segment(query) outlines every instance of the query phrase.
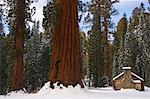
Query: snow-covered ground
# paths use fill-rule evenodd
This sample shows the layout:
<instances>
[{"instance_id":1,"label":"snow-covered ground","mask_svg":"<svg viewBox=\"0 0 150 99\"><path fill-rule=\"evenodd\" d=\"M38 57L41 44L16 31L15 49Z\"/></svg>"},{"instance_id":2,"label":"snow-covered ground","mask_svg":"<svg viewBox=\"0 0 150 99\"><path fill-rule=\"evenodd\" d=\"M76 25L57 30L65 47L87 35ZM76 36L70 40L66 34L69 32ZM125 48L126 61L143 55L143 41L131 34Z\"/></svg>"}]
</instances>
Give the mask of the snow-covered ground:
<instances>
[{"instance_id":1,"label":"snow-covered ground","mask_svg":"<svg viewBox=\"0 0 150 99\"><path fill-rule=\"evenodd\" d=\"M150 88L146 87L145 86L145 91L139 91L132 89L123 89L120 91L114 91L112 87L102 88L87 88L81 89L79 85L74 88L71 86L67 88L66 88L61 85L53 90L48 87L49 86L49 82L45 84L45 85L38 93L30 94L25 93L22 91L15 92L11 92L5 96L0 95L0 99L150 99ZM61 86L61 90L60 88Z\"/></svg>"}]
</instances>

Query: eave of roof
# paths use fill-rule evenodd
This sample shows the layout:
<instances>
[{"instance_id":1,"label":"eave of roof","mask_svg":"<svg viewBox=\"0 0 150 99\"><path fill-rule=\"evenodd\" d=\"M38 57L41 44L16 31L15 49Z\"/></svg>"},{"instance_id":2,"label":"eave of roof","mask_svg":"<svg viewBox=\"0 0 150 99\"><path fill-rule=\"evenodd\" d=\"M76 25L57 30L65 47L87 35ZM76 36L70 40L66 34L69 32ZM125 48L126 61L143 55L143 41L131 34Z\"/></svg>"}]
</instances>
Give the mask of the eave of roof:
<instances>
[{"instance_id":1,"label":"eave of roof","mask_svg":"<svg viewBox=\"0 0 150 99\"><path fill-rule=\"evenodd\" d=\"M124 70L133 69L131 67L125 67L121 68Z\"/></svg>"},{"instance_id":2,"label":"eave of roof","mask_svg":"<svg viewBox=\"0 0 150 99\"><path fill-rule=\"evenodd\" d=\"M132 72L131 71L131 75L132 75L141 80L142 81L144 81L144 79ZM121 72L121 73L113 78L113 82L115 80L124 74L124 72Z\"/></svg>"},{"instance_id":3,"label":"eave of roof","mask_svg":"<svg viewBox=\"0 0 150 99\"><path fill-rule=\"evenodd\" d=\"M141 80L142 81L144 81L144 79L132 72L131 71L131 75L132 75Z\"/></svg>"},{"instance_id":4,"label":"eave of roof","mask_svg":"<svg viewBox=\"0 0 150 99\"><path fill-rule=\"evenodd\" d=\"M115 80L124 74L124 72L121 72L120 74L113 78L113 80Z\"/></svg>"}]
</instances>

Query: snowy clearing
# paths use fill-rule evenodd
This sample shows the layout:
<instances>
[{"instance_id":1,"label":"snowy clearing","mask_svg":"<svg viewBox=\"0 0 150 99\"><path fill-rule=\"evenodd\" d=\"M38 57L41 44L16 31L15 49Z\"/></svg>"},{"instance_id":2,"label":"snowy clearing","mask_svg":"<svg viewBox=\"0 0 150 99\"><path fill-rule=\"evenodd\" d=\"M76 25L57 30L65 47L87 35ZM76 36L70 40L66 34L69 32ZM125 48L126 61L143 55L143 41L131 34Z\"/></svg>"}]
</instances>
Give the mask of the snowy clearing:
<instances>
[{"instance_id":1,"label":"snowy clearing","mask_svg":"<svg viewBox=\"0 0 150 99\"><path fill-rule=\"evenodd\" d=\"M150 99L150 88L146 87L145 86L145 91L138 91L134 89L123 89L120 91L114 91L112 87L100 88L87 88L81 89L79 85L78 85L74 88L71 86L70 86L67 88L66 88L61 85L53 90L48 87L49 86L49 82L47 83L46 83L44 87L37 93L33 94L34 93L30 94L24 93L23 91L13 92L10 93L5 96L1 95L0 98L1 99ZM61 87L62 89L59 88Z\"/></svg>"}]
</instances>

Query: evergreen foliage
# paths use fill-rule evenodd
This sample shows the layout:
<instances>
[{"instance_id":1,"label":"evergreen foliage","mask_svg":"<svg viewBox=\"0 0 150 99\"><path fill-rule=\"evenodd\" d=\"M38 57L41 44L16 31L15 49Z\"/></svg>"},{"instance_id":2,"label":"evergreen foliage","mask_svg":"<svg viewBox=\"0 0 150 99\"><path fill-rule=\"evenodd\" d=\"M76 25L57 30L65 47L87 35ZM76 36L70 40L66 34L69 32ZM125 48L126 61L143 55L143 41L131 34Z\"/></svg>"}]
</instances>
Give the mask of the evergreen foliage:
<instances>
[{"instance_id":1,"label":"evergreen foliage","mask_svg":"<svg viewBox=\"0 0 150 99\"><path fill-rule=\"evenodd\" d=\"M90 7L89 5L90 12L93 16L92 23L93 24L91 32L89 38L89 63L90 79L92 76L94 86L96 87L108 85L109 83L110 73L109 73L111 70L111 66L110 68L112 57L111 52L110 54L111 49L108 36L108 35L113 32L108 30L110 30L110 28L113 28L113 23L112 25L111 17L112 15L116 15L117 13L116 9L113 8L113 3L116 3L108 0L104 1L106 0L98 1L100 0L92 0L91 3Z\"/></svg>"},{"instance_id":2,"label":"evergreen foliage","mask_svg":"<svg viewBox=\"0 0 150 99\"><path fill-rule=\"evenodd\" d=\"M5 37L3 29L3 27L4 29L2 20L3 12L1 5L0 8L0 94L4 94L6 90L7 86L7 83L5 82L7 82L5 78L5 76L8 77L6 76L7 74L5 71L7 65L5 60L6 60L5 52L3 52L4 50L4 41ZM2 85L4 86L1 86Z\"/></svg>"},{"instance_id":3,"label":"evergreen foliage","mask_svg":"<svg viewBox=\"0 0 150 99\"><path fill-rule=\"evenodd\" d=\"M2 6L0 6L0 94L6 94L8 92L10 84L11 72L11 70L13 62L14 49L13 45L14 45L12 38L14 38L8 35L5 35L3 24L3 21L2 21L4 17L3 18L3 13Z\"/></svg>"},{"instance_id":4,"label":"evergreen foliage","mask_svg":"<svg viewBox=\"0 0 150 99\"><path fill-rule=\"evenodd\" d=\"M55 27L58 22L56 21L58 21L57 18L59 17L57 17L59 13L58 1L57 3L57 1L59 0L49 0L47 3L47 5L43 7L43 16L44 14L43 23L42 24L45 30L46 36L47 34L50 38L52 32L56 32L54 31L56 27Z\"/></svg>"},{"instance_id":5,"label":"evergreen foliage","mask_svg":"<svg viewBox=\"0 0 150 99\"><path fill-rule=\"evenodd\" d=\"M87 40L86 36L84 32L80 32L80 52L81 56L80 54L81 65L82 69L81 67L82 71L82 79L83 79L87 76L88 70L88 57L89 59L88 53L87 44Z\"/></svg>"},{"instance_id":6,"label":"evergreen foliage","mask_svg":"<svg viewBox=\"0 0 150 99\"><path fill-rule=\"evenodd\" d=\"M3 10L1 5L0 8L0 94L6 94L8 91L10 84L11 73L11 69L13 61L14 50L13 46L14 44L12 40L13 37L9 36L10 35L5 35L3 24Z\"/></svg>"},{"instance_id":7,"label":"evergreen foliage","mask_svg":"<svg viewBox=\"0 0 150 99\"><path fill-rule=\"evenodd\" d=\"M89 77L92 82L93 82L93 86L97 87L102 86L102 81L101 81L103 73L103 49L102 36L101 27L102 29L101 24L101 17L102 15L100 6L101 4L100 2L96 3L98 1L94 0L92 1L92 5L90 5L90 10L93 15L93 17L92 24L93 22L92 30L89 36L88 42L89 42L88 46L89 60Z\"/></svg>"},{"instance_id":8,"label":"evergreen foliage","mask_svg":"<svg viewBox=\"0 0 150 99\"><path fill-rule=\"evenodd\" d=\"M30 39L27 40L25 44L25 56L24 54L25 60L24 58L25 62L25 80L24 82L26 87L27 85L27 91L32 91L36 89L38 85L39 86L40 84L38 82L39 76L38 78L39 71L38 73L39 69L38 71L39 67L39 63L40 59L39 60L40 54L40 50L41 52L40 48L41 49L39 36L38 31L39 33L37 25L39 24L34 23L33 27L31 31L32 32L31 35Z\"/></svg>"},{"instance_id":9,"label":"evergreen foliage","mask_svg":"<svg viewBox=\"0 0 150 99\"><path fill-rule=\"evenodd\" d=\"M150 14L145 12L144 11L144 6L142 3L141 6L139 8L137 7L133 10L133 14L128 24L126 34L125 34L124 38L121 38L121 42L119 46L118 52L115 52L114 63L113 65L115 70L113 72L115 76L117 73L121 72L122 67L126 66L130 66L133 68L133 72L134 72L145 79L145 84L149 86L149 84L150 84L148 79L150 79L148 75L150 74L148 73L149 67L149 63L150 65L149 58L150 52L149 50L150 46L150 42L149 38L150 38L149 32L150 23L149 25ZM122 26L118 24L118 27L120 27ZM121 33L126 33L124 32L122 31ZM116 73L114 73L115 71Z\"/></svg>"},{"instance_id":10,"label":"evergreen foliage","mask_svg":"<svg viewBox=\"0 0 150 99\"><path fill-rule=\"evenodd\" d=\"M39 32L39 22L35 22L32 28L30 38L29 40L28 38L25 44L25 55L24 53L25 61L25 71L24 69L25 74L24 85L26 88L28 92L38 91L43 85L47 80L48 82L48 76L50 60L50 54L49 43L43 42L44 41L42 37L42 42L40 38L41 38L41 34Z\"/></svg>"},{"instance_id":11,"label":"evergreen foliage","mask_svg":"<svg viewBox=\"0 0 150 99\"><path fill-rule=\"evenodd\" d=\"M122 62L124 58L124 54L123 54L125 49L124 45L125 41L124 43L125 37L125 36L127 29L127 20L125 16L123 17L122 17L118 23L117 30L114 36L115 38L113 45L113 50L112 48L113 52L112 51L113 55L113 64L112 77L116 76L120 71L122 69L123 65L123 64L120 63L121 60ZM119 68L121 69L118 69Z\"/></svg>"}]
</instances>

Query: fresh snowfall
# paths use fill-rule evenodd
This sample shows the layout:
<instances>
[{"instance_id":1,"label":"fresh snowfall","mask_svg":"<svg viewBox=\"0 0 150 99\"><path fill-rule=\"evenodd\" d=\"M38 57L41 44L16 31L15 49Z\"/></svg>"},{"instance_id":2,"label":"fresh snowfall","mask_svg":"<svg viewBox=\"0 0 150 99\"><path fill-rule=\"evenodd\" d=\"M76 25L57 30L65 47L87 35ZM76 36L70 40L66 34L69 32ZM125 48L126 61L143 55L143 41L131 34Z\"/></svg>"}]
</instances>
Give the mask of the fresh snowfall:
<instances>
[{"instance_id":1,"label":"fresh snowfall","mask_svg":"<svg viewBox=\"0 0 150 99\"><path fill-rule=\"evenodd\" d=\"M15 91L11 92L4 96L5 95L1 95L0 98L1 99L150 99L150 89L149 87L145 87L145 91L138 91L134 89L122 89L118 91L114 91L112 87L98 88L88 88L86 87L82 89L78 84L76 87L69 86L68 88L67 88L62 85L61 84L58 88L57 84L53 85L55 86L55 89L51 89L49 86L50 82L48 82L36 93L25 93L25 91Z\"/></svg>"}]
</instances>

